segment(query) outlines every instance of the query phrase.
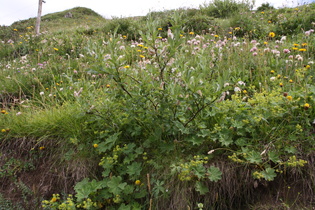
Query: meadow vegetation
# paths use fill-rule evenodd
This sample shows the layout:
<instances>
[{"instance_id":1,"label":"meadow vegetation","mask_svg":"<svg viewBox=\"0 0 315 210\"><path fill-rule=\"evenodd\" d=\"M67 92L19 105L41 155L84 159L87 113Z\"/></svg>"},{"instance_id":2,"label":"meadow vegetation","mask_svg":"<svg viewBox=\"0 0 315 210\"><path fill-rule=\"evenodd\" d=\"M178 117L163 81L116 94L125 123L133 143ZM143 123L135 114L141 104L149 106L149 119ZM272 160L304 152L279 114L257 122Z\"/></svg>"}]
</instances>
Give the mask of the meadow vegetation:
<instances>
[{"instance_id":1,"label":"meadow vegetation","mask_svg":"<svg viewBox=\"0 0 315 210\"><path fill-rule=\"evenodd\" d=\"M292 8L275 9L265 3L254 12L251 2L238 3L232 0L216 0L197 9L183 9L149 13L143 17L105 19L89 9L79 8L47 15L42 18L42 33L38 36L33 35L35 19L20 21L8 26L0 26L0 184L0 209L221 209L308 209L315 206L314 196L315 94L314 76L315 46L315 3ZM70 10L74 18L63 18Z\"/></svg>"}]
</instances>

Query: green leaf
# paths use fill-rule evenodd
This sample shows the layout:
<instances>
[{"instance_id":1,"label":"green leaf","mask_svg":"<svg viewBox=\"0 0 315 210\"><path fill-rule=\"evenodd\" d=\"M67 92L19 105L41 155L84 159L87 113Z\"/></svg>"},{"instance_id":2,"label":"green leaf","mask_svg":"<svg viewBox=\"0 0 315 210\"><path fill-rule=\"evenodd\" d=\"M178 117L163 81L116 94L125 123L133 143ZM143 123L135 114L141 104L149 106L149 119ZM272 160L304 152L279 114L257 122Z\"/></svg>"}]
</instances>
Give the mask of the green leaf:
<instances>
[{"instance_id":1,"label":"green leaf","mask_svg":"<svg viewBox=\"0 0 315 210\"><path fill-rule=\"evenodd\" d=\"M107 182L107 186L109 187L109 191L115 195L119 195L120 194L123 189L124 191L124 189L127 184L128 183L121 183L122 179L122 177L118 176L119 177L114 176L110 179L111 180Z\"/></svg>"},{"instance_id":2,"label":"green leaf","mask_svg":"<svg viewBox=\"0 0 315 210\"><path fill-rule=\"evenodd\" d=\"M116 133L112 135L107 138L106 139L105 141L100 143L98 149L101 152L105 152L111 149L115 144L118 138L121 133L121 132L117 133Z\"/></svg>"},{"instance_id":3,"label":"green leaf","mask_svg":"<svg viewBox=\"0 0 315 210\"><path fill-rule=\"evenodd\" d=\"M187 140L187 141L192 143L193 145L197 145L197 146L202 144L204 140L204 138L201 138L199 137L194 136L188 139Z\"/></svg>"},{"instance_id":4,"label":"green leaf","mask_svg":"<svg viewBox=\"0 0 315 210\"><path fill-rule=\"evenodd\" d=\"M221 179L222 171L221 173L220 169L214 166L211 166L208 170L208 175L209 173L208 178L211 180L209 181L213 181L216 182Z\"/></svg>"},{"instance_id":5,"label":"green leaf","mask_svg":"<svg viewBox=\"0 0 315 210\"><path fill-rule=\"evenodd\" d=\"M261 163L262 161L260 153L256 151L253 151L247 154L249 155L245 158L251 163Z\"/></svg>"},{"instance_id":6,"label":"green leaf","mask_svg":"<svg viewBox=\"0 0 315 210\"><path fill-rule=\"evenodd\" d=\"M142 164L137 162L133 162L131 165L127 166L127 173L131 176L139 176L141 171L142 171Z\"/></svg>"},{"instance_id":7,"label":"green leaf","mask_svg":"<svg viewBox=\"0 0 315 210\"><path fill-rule=\"evenodd\" d=\"M270 168L266 168L265 170L261 172L261 173L267 181L273 181L276 176L277 176L274 169Z\"/></svg>"},{"instance_id":8,"label":"green leaf","mask_svg":"<svg viewBox=\"0 0 315 210\"><path fill-rule=\"evenodd\" d=\"M291 154L295 154L297 152L296 148L292 146L287 146L289 147L285 147L285 151Z\"/></svg>"},{"instance_id":9,"label":"green leaf","mask_svg":"<svg viewBox=\"0 0 315 210\"><path fill-rule=\"evenodd\" d=\"M195 187L196 191L197 191L201 194L199 195L203 195L209 192L208 186L207 188L202 182L197 181Z\"/></svg>"},{"instance_id":10,"label":"green leaf","mask_svg":"<svg viewBox=\"0 0 315 210\"><path fill-rule=\"evenodd\" d=\"M81 181L82 182L77 183L75 187L74 188L77 194L76 195L76 196L79 202L80 201L83 199L88 198L88 196L92 193L97 191L97 190L102 188L105 187L104 184L104 182L99 182L95 180L90 181L88 180L90 179L86 178Z\"/></svg>"},{"instance_id":11,"label":"green leaf","mask_svg":"<svg viewBox=\"0 0 315 210\"><path fill-rule=\"evenodd\" d=\"M280 159L278 153L274 151L269 151L271 152L268 152L269 159L275 163L280 162Z\"/></svg>"}]
</instances>

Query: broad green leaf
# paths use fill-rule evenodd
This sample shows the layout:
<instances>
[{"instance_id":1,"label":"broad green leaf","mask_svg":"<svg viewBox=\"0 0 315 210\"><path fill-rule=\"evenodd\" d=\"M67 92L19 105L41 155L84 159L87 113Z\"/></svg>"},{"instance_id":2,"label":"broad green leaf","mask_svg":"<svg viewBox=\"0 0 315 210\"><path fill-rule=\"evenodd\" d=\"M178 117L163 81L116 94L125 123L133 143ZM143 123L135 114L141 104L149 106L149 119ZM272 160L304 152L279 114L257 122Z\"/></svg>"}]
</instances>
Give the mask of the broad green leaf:
<instances>
[{"instance_id":1,"label":"broad green leaf","mask_svg":"<svg viewBox=\"0 0 315 210\"><path fill-rule=\"evenodd\" d=\"M208 186L207 188L202 182L197 181L195 187L196 191L197 191L201 194L199 195L203 195L209 192Z\"/></svg>"},{"instance_id":2,"label":"broad green leaf","mask_svg":"<svg viewBox=\"0 0 315 210\"><path fill-rule=\"evenodd\" d=\"M124 191L124 189L127 184L128 183L121 183L122 179L122 177L118 176L119 177L113 176L107 183L108 188L109 186L109 191L115 195L119 195L120 194L123 189Z\"/></svg>"},{"instance_id":3,"label":"broad green leaf","mask_svg":"<svg viewBox=\"0 0 315 210\"><path fill-rule=\"evenodd\" d=\"M245 158L251 163L261 163L262 161L260 153L256 151L253 151L247 154L249 155Z\"/></svg>"},{"instance_id":4,"label":"broad green leaf","mask_svg":"<svg viewBox=\"0 0 315 210\"><path fill-rule=\"evenodd\" d=\"M265 170L261 172L261 173L267 181L273 181L276 176L277 176L274 169L270 168L266 168Z\"/></svg>"},{"instance_id":5,"label":"broad green leaf","mask_svg":"<svg viewBox=\"0 0 315 210\"><path fill-rule=\"evenodd\" d=\"M274 151L269 151L268 153L269 159L275 163L279 162L280 160L278 153Z\"/></svg>"},{"instance_id":6,"label":"broad green leaf","mask_svg":"<svg viewBox=\"0 0 315 210\"><path fill-rule=\"evenodd\" d=\"M208 177L210 180L216 182L221 179L222 172L219 170L220 169L214 166L211 166L208 170L208 175L209 173Z\"/></svg>"},{"instance_id":7,"label":"broad green leaf","mask_svg":"<svg viewBox=\"0 0 315 210\"><path fill-rule=\"evenodd\" d=\"M131 176L139 176L142 169L142 164L137 162L133 162L131 165L127 166L127 173Z\"/></svg>"},{"instance_id":8,"label":"broad green leaf","mask_svg":"<svg viewBox=\"0 0 315 210\"><path fill-rule=\"evenodd\" d=\"M105 187L104 184L104 182L99 182L95 180L89 181L89 180L87 177L85 180L84 178L81 182L77 183L75 187L74 188L77 194L76 195L76 196L79 202L80 201L83 199L88 198L88 196L92 193L97 191L97 190L102 188Z\"/></svg>"},{"instance_id":9,"label":"broad green leaf","mask_svg":"<svg viewBox=\"0 0 315 210\"><path fill-rule=\"evenodd\" d=\"M194 145L201 145L203 143L204 139L204 138L194 136L192 137L187 139L187 141L192 143Z\"/></svg>"},{"instance_id":10,"label":"broad green leaf","mask_svg":"<svg viewBox=\"0 0 315 210\"><path fill-rule=\"evenodd\" d=\"M105 152L110 149L114 146L121 132L117 133L115 133L115 134L108 137L108 139L107 137L105 141L100 143L98 149L101 152Z\"/></svg>"},{"instance_id":11,"label":"broad green leaf","mask_svg":"<svg viewBox=\"0 0 315 210\"><path fill-rule=\"evenodd\" d=\"M285 147L285 151L289 153L294 154L297 152L296 148L292 146L287 146L289 147Z\"/></svg>"}]
</instances>

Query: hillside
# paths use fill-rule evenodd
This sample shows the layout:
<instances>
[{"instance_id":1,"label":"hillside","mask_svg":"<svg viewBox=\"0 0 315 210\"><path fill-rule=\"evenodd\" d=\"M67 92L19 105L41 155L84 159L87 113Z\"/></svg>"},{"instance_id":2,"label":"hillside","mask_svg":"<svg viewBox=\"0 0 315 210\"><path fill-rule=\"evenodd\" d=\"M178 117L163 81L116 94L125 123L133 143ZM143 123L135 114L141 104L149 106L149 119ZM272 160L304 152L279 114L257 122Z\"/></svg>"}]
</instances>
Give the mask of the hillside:
<instances>
[{"instance_id":1,"label":"hillside","mask_svg":"<svg viewBox=\"0 0 315 210\"><path fill-rule=\"evenodd\" d=\"M251 4L217 0L196 9L182 9L150 13L143 17L105 19L88 8L77 8L43 16L40 36L34 34L34 19L16 22L9 27L0 27L0 209L274 209L311 209L315 207L314 195L315 95L314 75L315 49L315 4L304 5L296 8L273 9L269 4L263 4L255 11L250 10ZM69 12L73 14L72 19L63 17Z\"/></svg>"}]
</instances>

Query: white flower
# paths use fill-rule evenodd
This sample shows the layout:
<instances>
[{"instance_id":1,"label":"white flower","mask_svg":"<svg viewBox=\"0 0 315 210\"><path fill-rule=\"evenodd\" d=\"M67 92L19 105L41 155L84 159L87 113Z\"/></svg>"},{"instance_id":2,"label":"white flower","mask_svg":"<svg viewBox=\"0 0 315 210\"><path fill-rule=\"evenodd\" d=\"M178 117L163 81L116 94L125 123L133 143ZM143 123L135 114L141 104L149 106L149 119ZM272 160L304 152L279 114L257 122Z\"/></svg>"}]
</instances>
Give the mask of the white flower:
<instances>
[{"instance_id":1,"label":"white flower","mask_svg":"<svg viewBox=\"0 0 315 210\"><path fill-rule=\"evenodd\" d=\"M21 112L17 112L16 115L18 116L22 114Z\"/></svg>"},{"instance_id":2,"label":"white flower","mask_svg":"<svg viewBox=\"0 0 315 210\"><path fill-rule=\"evenodd\" d=\"M43 95L44 95L44 92L41 92L38 94Z\"/></svg>"},{"instance_id":3,"label":"white flower","mask_svg":"<svg viewBox=\"0 0 315 210\"><path fill-rule=\"evenodd\" d=\"M270 81L274 81L276 78L277 77L272 77L271 76Z\"/></svg>"},{"instance_id":4,"label":"white flower","mask_svg":"<svg viewBox=\"0 0 315 210\"><path fill-rule=\"evenodd\" d=\"M242 81L238 81L238 84L241 85L245 86L246 84L246 83Z\"/></svg>"},{"instance_id":5,"label":"white flower","mask_svg":"<svg viewBox=\"0 0 315 210\"><path fill-rule=\"evenodd\" d=\"M236 92L240 92L241 90L239 87L235 87L234 90Z\"/></svg>"}]
</instances>

